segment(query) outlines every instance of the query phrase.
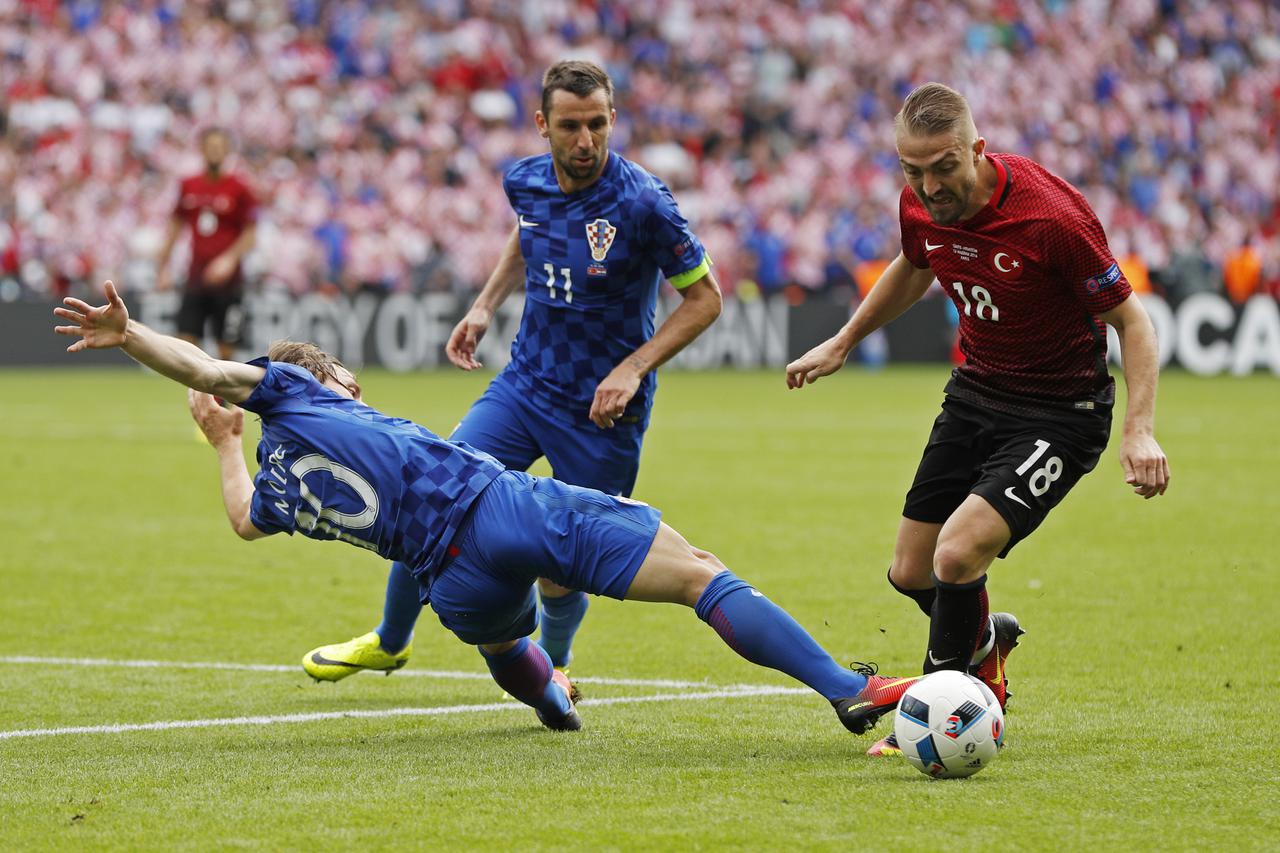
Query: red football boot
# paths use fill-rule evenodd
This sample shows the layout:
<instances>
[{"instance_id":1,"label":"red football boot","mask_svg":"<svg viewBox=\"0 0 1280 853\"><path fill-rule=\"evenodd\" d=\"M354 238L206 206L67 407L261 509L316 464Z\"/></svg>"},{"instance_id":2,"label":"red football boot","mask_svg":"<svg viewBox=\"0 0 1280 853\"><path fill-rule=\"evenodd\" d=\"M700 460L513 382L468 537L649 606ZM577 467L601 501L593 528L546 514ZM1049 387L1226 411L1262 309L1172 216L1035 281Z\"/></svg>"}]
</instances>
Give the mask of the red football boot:
<instances>
[{"instance_id":1,"label":"red football boot","mask_svg":"<svg viewBox=\"0 0 1280 853\"><path fill-rule=\"evenodd\" d=\"M1020 626L1016 617L1012 613L1000 612L992 615L991 620L994 631L994 641L985 657L978 663L969 668L970 673L983 681L998 699L1003 711L1011 694L1008 690L1008 682L1005 670L1007 659L1013 650L1019 643L1019 639L1025 632Z\"/></svg>"},{"instance_id":2,"label":"red football boot","mask_svg":"<svg viewBox=\"0 0 1280 853\"><path fill-rule=\"evenodd\" d=\"M875 664L858 664L854 666L855 671L867 677L867 684L856 696L831 701L842 724L850 731L856 734L862 734L873 728L881 716L895 709L901 697L911 685L922 677L893 678L877 675L878 670Z\"/></svg>"}]
</instances>

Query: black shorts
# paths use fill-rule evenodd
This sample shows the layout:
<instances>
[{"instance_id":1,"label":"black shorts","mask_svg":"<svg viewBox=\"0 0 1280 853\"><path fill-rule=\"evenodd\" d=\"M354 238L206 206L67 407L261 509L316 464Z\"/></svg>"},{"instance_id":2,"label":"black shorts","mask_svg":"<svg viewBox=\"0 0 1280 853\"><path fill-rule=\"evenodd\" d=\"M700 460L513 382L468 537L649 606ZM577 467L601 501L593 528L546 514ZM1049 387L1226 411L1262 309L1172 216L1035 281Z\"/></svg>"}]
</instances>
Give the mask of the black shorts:
<instances>
[{"instance_id":1,"label":"black shorts","mask_svg":"<svg viewBox=\"0 0 1280 853\"><path fill-rule=\"evenodd\" d=\"M180 335L188 335L199 341L204 339L206 324L211 325L211 332L216 341L229 345L236 345L241 342L244 329L244 313L241 305L243 292L239 288L210 290L188 288L184 292L177 317L177 330Z\"/></svg>"},{"instance_id":2,"label":"black shorts","mask_svg":"<svg viewBox=\"0 0 1280 853\"><path fill-rule=\"evenodd\" d=\"M1007 414L948 396L935 423L912 485L906 497L903 516L924 523L944 523L970 493L983 497L1004 519L1013 535L999 556L1005 557L1014 545L1032 533L1082 476L1095 467L1110 437L1111 409L1087 414L1067 413L1052 419Z\"/></svg>"}]
</instances>

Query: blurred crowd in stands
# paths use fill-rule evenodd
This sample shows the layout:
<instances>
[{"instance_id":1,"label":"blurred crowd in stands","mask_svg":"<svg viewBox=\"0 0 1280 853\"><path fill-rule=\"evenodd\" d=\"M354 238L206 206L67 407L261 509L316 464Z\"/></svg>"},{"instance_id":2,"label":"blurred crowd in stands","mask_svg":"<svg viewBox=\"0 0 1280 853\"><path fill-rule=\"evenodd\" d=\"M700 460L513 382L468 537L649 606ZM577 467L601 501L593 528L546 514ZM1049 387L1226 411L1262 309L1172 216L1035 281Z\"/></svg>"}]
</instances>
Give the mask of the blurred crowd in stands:
<instances>
[{"instance_id":1,"label":"blurred crowd in stands","mask_svg":"<svg viewBox=\"0 0 1280 853\"><path fill-rule=\"evenodd\" d=\"M0 300L56 294L110 277L134 290L148 290L179 178L200 170L196 133L208 125L226 126L238 141L234 170L248 180L260 202L258 246L246 266L254 286L292 290L473 290L482 285L515 221L501 188L501 174L514 159L546 150L533 125L542 70L561 58L591 58L608 68L617 86L614 148L665 178L713 256L722 286L743 296L866 286L898 250L897 199L903 184L893 148L892 117L912 86L933 78L966 93L990 150L1027 154L1077 185L1095 207L1134 286L1177 298L1198 291L1280 295L1280 6L1270 0L920 0L898 3L867 0L548 0L531 4L514 0L187 0L0 0Z\"/></svg>"}]
</instances>

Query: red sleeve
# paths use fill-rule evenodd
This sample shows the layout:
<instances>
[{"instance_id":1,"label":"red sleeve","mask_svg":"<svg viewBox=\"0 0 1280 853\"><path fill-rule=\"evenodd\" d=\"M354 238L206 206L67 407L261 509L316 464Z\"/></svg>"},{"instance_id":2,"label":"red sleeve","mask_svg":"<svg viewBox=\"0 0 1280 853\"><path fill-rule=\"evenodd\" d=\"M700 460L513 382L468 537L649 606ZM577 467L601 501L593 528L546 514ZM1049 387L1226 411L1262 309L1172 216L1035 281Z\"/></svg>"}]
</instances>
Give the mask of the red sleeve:
<instances>
[{"instance_id":1,"label":"red sleeve","mask_svg":"<svg viewBox=\"0 0 1280 853\"><path fill-rule=\"evenodd\" d=\"M1132 293L1131 287L1109 249L1104 231L1096 216L1081 196L1074 215L1056 227L1049 229L1047 237L1047 255L1076 296L1093 314L1097 315L1116 307Z\"/></svg>"},{"instance_id":2,"label":"red sleeve","mask_svg":"<svg viewBox=\"0 0 1280 853\"><path fill-rule=\"evenodd\" d=\"M902 251L907 260L918 269L924 269L929 267L929 263L918 236L915 225L915 219L910 212L910 206L915 197L910 188L906 186L900 196L899 212L901 241Z\"/></svg>"}]
</instances>

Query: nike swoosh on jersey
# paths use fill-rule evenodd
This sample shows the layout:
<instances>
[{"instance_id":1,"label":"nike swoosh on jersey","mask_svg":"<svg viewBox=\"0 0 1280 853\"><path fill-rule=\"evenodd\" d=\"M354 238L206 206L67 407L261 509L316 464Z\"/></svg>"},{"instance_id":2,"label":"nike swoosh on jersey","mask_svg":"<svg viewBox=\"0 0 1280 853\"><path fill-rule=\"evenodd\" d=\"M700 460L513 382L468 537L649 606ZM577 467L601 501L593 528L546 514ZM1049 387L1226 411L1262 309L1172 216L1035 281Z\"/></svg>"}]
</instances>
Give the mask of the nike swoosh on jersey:
<instances>
[{"instance_id":1,"label":"nike swoosh on jersey","mask_svg":"<svg viewBox=\"0 0 1280 853\"><path fill-rule=\"evenodd\" d=\"M1005 496L1012 500L1029 509L1029 505L1013 492L1014 487L1010 486L1004 492Z\"/></svg>"},{"instance_id":2,"label":"nike swoosh on jersey","mask_svg":"<svg viewBox=\"0 0 1280 853\"><path fill-rule=\"evenodd\" d=\"M937 248L941 248L943 244L931 244L927 239L924 241L924 245L927 252L930 252L937 249Z\"/></svg>"},{"instance_id":3,"label":"nike swoosh on jersey","mask_svg":"<svg viewBox=\"0 0 1280 853\"><path fill-rule=\"evenodd\" d=\"M534 221L526 220L522 213L519 217L519 223L520 227L525 228L530 228L535 227L539 225L539 223Z\"/></svg>"}]
</instances>

